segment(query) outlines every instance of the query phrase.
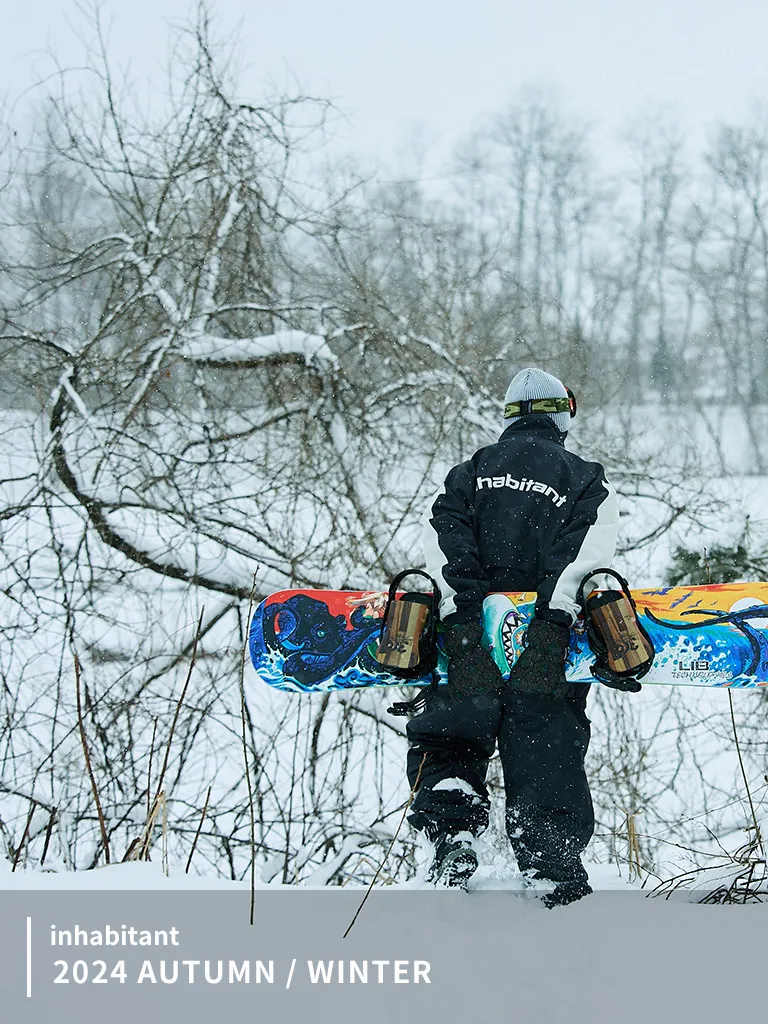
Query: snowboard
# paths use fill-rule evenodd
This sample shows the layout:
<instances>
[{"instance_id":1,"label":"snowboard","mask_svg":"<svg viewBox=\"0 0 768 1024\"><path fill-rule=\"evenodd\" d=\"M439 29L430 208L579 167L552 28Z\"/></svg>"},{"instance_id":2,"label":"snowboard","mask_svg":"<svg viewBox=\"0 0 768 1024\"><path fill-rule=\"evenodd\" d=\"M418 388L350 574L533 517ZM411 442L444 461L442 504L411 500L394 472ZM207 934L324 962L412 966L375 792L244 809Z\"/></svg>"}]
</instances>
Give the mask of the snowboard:
<instances>
[{"instance_id":1,"label":"snowboard","mask_svg":"<svg viewBox=\"0 0 768 1024\"><path fill-rule=\"evenodd\" d=\"M371 686L429 685L430 677L406 682L388 672L375 660L381 623L387 599L387 593L322 590L286 590L269 595L255 610L249 629L249 653L256 674L265 683L280 690L306 693ZM758 687L768 685L768 583L731 583L632 591L638 615L657 652L651 669L642 683L721 687ZM524 634L534 612L536 593L492 593L483 602L485 641L503 675L507 676L524 647ZM578 620L572 629L566 663L566 677L573 683L595 682L589 668L595 659L588 645L584 621ZM438 634L440 683L445 683L447 660Z\"/></svg>"}]
</instances>

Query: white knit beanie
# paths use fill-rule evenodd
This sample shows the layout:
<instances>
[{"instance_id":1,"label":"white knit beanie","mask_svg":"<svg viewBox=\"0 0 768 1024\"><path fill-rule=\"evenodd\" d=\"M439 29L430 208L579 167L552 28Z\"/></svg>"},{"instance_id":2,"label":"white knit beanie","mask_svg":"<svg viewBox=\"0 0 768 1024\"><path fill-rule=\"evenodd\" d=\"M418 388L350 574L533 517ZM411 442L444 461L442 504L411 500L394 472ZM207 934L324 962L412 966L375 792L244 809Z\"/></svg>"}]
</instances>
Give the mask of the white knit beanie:
<instances>
[{"instance_id":1,"label":"white knit beanie","mask_svg":"<svg viewBox=\"0 0 768 1024\"><path fill-rule=\"evenodd\" d=\"M555 377L537 368L527 368L520 371L512 380L505 395L505 405L522 401L545 398L568 398L568 393L562 382ZM568 432L570 421L570 412L560 412L558 413L541 413L528 415L548 415L562 433ZM523 417L519 416L505 417L505 424L509 425L517 422Z\"/></svg>"}]
</instances>

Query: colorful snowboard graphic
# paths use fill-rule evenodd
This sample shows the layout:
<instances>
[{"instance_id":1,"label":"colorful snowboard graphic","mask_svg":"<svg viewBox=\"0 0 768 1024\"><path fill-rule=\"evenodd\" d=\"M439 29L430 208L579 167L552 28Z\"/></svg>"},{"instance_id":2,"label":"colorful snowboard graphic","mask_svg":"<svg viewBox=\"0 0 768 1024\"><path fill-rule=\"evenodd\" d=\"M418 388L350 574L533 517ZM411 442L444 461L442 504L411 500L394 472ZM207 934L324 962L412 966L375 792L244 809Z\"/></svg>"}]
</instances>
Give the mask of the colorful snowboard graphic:
<instances>
[{"instance_id":1,"label":"colorful snowboard graphic","mask_svg":"<svg viewBox=\"0 0 768 1024\"><path fill-rule=\"evenodd\" d=\"M256 608L249 631L249 651L256 673L266 683L278 689L297 692L321 692L365 686L405 685L383 669L375 659L381 618L386 602L386 593L318 590L287 590L270 595ZM753 687L768 685L768 583L742 584L736 583L632 591L640 618L656 649L654 665L642 683L679 685ZM523 637L534 608L535 594L496 594L488 595L484 604L486 638L503 675L507 675L523 648ZM571 682L594 682L589 670L592 659L582 621L572 628L566 675ZM441 682L445 682L445 656L440 657ZM428 685L428 677L409 685Z\"/></svg>"}]
</instances>

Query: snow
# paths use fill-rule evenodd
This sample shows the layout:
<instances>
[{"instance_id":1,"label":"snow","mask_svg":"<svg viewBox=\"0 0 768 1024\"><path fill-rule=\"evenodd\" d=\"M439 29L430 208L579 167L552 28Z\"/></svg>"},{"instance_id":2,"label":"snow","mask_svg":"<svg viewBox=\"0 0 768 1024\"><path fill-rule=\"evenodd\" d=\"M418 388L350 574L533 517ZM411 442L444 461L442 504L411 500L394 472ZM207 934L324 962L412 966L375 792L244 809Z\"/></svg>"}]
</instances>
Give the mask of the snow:
<instances>
[{"instance_id":1,"label":"snow","mask_svg":"<svg viewBox=\"0 0 768 1024\"><path fill-rule=\"evenodd\" d=\"M186 338L181 348L181 354L189 359L239 362L260 359L273 356L297 355L303 357L307 364L318 363L334 365L337 360L323 336L310 334L297 330L284 330L270 335L247 338L229 338L203 333Z\"/></svg>"},{"instance_id":2,"label":"snow","mask_svg":"<svg viewBox=\"0 0 768 1024\"><path fill-rule=\"evenodd\" d=\"M209 875L186 874L182 867L170 865L167 874L160 862L130 862L107 865L84 871L18 869L14 872L7 858L0 858L0 891L41 890L111 891L138 890L250 891L250 879L233 881ZM526 884L503 857L492 855L482 842L478 845L489 862L482 863L472 881L472 891L483 892L496 891L519 892L529 891ZM638 887L627 880L625 871L623 876L614 865L593 865L589 866L591 883L596 890L642 893ZM424 869L415 878L403 883L393 883L382 887L388 892L395 891L434 890L424 880ZM297 891L295 886L272 882L266 883L257 877L256 886L258 891L276 890ZM319 877L313 884L302 885L301 890L331 891Z\"/></svg>"},{"instance_id":3,"label":"snow","mask_svg":"<svg viewBox=\"0 0 768 1024\"><path fill-rule=\"evenodd\" d=\"M432 787L434 791L456 791L464 793L472 797L478 797L479 795L467 781L457 777L442 779Z\"/></svg>"},{"instance_id":4,"label":"snow","mask_svg":"<svg viewBox=\"0 0 768 1024\"><path fill-rule=\"evenodd\" d=\"M8 860L0 857L0 891L37 890L117 891L132 890L228 890L235 888L247 888L246 883L229 881L221 878L184 873L183 868L171 867L167 876L159 862L133 862L113 864L88 871L65 871L13 870Z\"/></svg>"}]
</instances>

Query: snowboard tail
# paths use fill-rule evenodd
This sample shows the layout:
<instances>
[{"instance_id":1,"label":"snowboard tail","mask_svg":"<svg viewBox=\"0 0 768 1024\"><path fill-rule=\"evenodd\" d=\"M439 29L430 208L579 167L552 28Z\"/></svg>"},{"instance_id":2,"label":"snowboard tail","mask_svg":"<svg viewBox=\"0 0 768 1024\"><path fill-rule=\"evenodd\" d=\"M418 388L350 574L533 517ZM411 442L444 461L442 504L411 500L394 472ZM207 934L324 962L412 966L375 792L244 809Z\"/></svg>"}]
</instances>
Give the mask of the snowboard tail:
<instances>
[{"instance_id":1,"label":"snowboard tail","mask_svg":"<svg viewBox=\"0 0 768 1024\"><path fill-rule=\"evenodd\" d=\"M315 692L371 686L405 685L403 680L392 675L375 659L387 593L320 590L287 590L270 595L256 608L249 630L249 652L254 669L261 680L276 689L295 692ZM768 583L735 583L632 591L638 616L656 651L654 663L642 683L726 687L758 687L768 685ZM496 663L506 678L523 649L525 632L535 609L536 593L493 593L486 598L483 609L486 640ZM565 676L573 683L595 682L589 668L595 660L587 642L585 624L580 618L571 630ZM446 658L439 633L439 682L446 682ZM428 675L407 685L428 685L432 678Z\"/></svg>"}]
</instances>

